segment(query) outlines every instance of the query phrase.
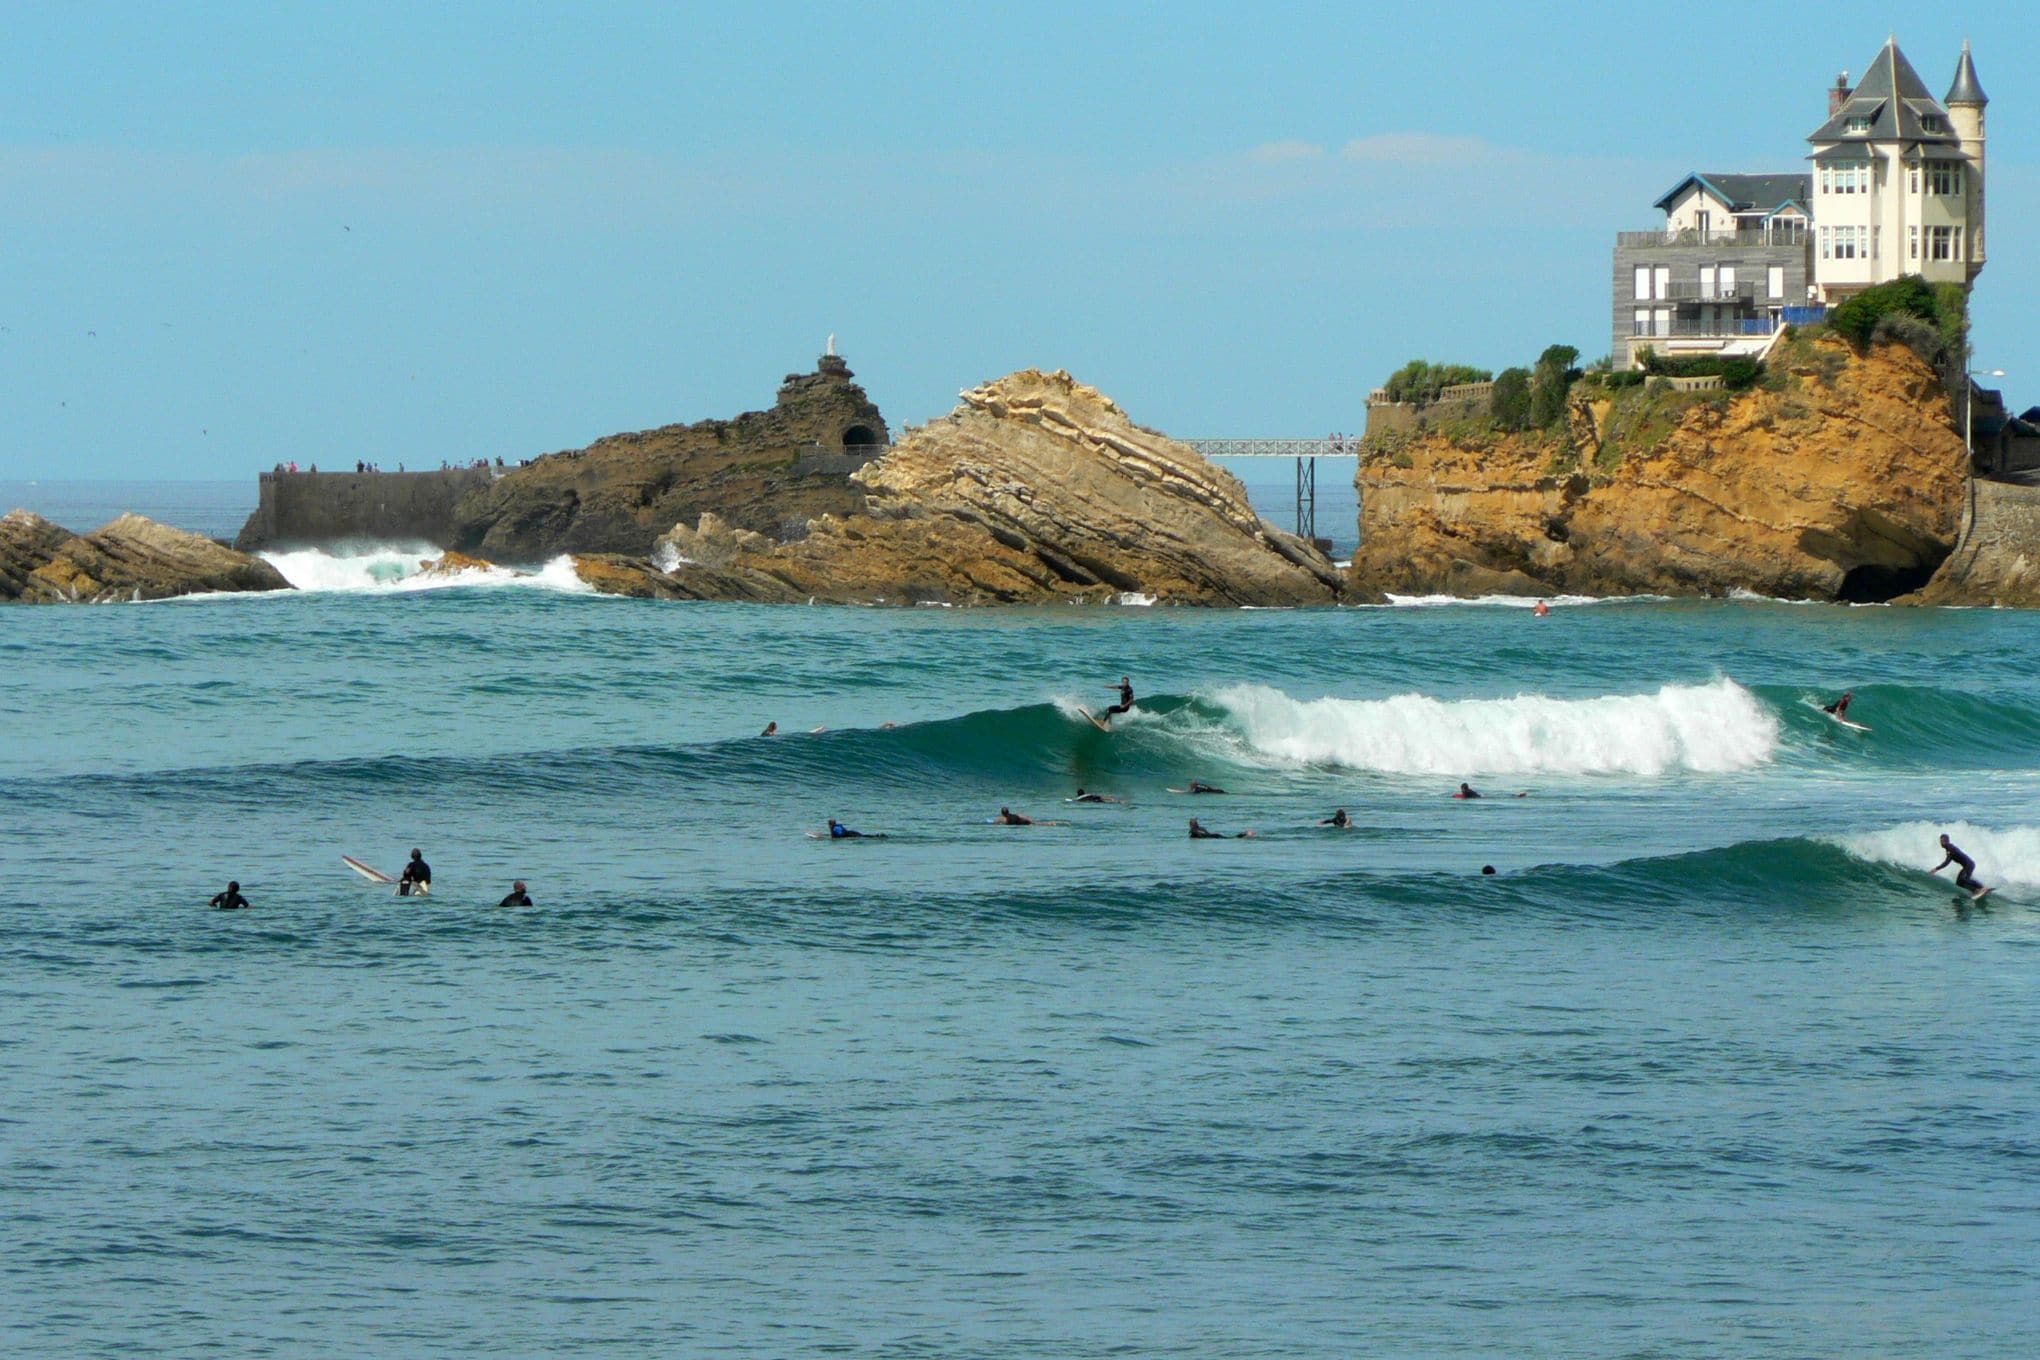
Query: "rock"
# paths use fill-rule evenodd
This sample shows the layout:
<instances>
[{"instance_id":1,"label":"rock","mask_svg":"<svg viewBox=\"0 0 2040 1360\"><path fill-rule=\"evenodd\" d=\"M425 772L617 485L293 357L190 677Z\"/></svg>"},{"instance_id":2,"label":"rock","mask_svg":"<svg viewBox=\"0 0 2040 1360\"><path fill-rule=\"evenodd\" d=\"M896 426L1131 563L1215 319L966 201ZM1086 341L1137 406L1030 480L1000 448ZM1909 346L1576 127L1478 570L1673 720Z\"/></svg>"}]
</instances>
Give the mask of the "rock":
<instances>
[{"instance_id":1,"label":"rock","mask_svg":"<svg viewBox=\"0 0 2040 1360\"><path fill-rule=\"evenodd\" d=\"M71 532L39 515L24 509L16 509L0 518L0 600L18 600L34 583L32 573L51 559L59 547L74 536Z\"/></svg>"},{"instance_id":2,"label":"rock","mask_svg":"<svg viewBox=\"0 0 2040 1360\"><path fill-rule=\"evenodd\" d=\"M1363 513L1354 577L1362 588L1415 593L1464 589L1490 571L1512 578L1519 593L1724 595L1736 589L1785 598L1885 600L1924 584L1954 547L1968 463L1941 381L1930 366L1902 346L1883 345L1860 357L1827 338L1791 391L1754 390L1691 408L1653 448L1599 471L1584 451L1524 436L1494 435L1456 445L1432 434L1363 459L1356 480ZM1570 471L1583 451L1587 471Z\"/></svg>"},{"instance_id":3,"label":"rock","mask_svg":"<svg viewBox=\"0 0 2040 1360\"><path fill-rule=\"evenodd\" d=\"M448 576L468 572L494 571L496 565L488 560L449 550L436 559L421 560L419 575L424 576Z\"/></svg>"},{"instance_id":4,"label":"rock","mask_svg":"<svg viewBox=\"0 0 2040 1360\"><path fill-rule=\"evenodd\" d=\"M157 599L202 592L250 592L291 589L290 585L268 562L230 549L208 538L128 513L89 535L71 537L57 547L48 560L33 570L19 598L32 602L94 602Z\"/></svg>"},{"instance_id":5,"label":"rock","mask_svg":"<svg viewBox=\"0 0 2040 1360\"><path fill-rule=\"evenodd\" d=\"M1163 602L1211 604L1331 603L1343 587L1341 576L1317 549L1260 521L1238 480L1180 443L1135 424L1108 397L1063 373L1028 369L968 391L952 414L914 431L855 476L868 494L867 515L817 518L805 538L765 552L741 551L732 564L778 578L800 594L828 599L977 603L1106 600L1124 592L1150 595Z\"/></svg>"},{"instance_id":6,"label":"rock","mask_svg":"<svg viewBox=\"0 0 2040 1360\"><path fill-rule=\"evenodd\" d=\"M731 526L714 512L705 512L700 516L697 526L691 530L684 524L677 524L653 544L653 559L667 570L683 562L713 567L726 566L740 554L770 552L775 541L765 535Z\"/></svg>"},{"instance_id":7,"label":"rock","mask_svg":"<svg viewBox=\"0 0 2040 1360\"><path fill-rule=\"evenodd\" d=\"M2040 607L2040 487L1980 481L1971 484L1972 497L1961 542L1933 578L1918 592L1900 598L1899 603L1934 605L1982 605L2006 607Z\"/></svg>"},{"instance_id":8,"label":"rock","mask_svg":"<svg viewBox=\"0 0 2040 1360\"><path fill-rule=\"evenodd\" d=\"M863 493L851 484L850 474L890 439L885 421L839 358L825 355L815 373L788 376L771 410L608 437L580 450L545 455L506 473L463 497L456 508L453 546L500 561L539 562L564 552L643 554L663 528L713 512L734 528L763 534L774 540L800 532L808 520L825 513L852 514L863 508Z\"/></svg>"},{"instance_id":9,"label":"rock","mask_svg":"<svg viewBox=\"0 0 2040 1360\"><path fill-rule=\"evenodd\" d=\"M672 572L663 571L650 560L622 554L580 554L572 559L577 576L598 593L636 598L747 601L767 603L789 603L801 598L791 588L774 578L739 569L733 571L689 563Z\"/></svg>"}]
</instances>

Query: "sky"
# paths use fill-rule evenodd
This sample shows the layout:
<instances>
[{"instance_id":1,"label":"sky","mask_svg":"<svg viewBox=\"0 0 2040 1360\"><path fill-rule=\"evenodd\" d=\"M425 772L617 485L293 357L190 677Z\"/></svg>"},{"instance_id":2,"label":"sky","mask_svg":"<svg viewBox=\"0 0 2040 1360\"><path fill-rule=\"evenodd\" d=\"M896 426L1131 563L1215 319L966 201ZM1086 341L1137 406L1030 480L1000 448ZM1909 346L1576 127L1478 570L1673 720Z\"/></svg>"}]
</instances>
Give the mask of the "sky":
<instances>
[{"instance_id":1,"label":"sky","mask_svg":"<svg viewBox=\"0 0 2040 1360\"><path fill-rule=\"evenodd\" d=\"M948 412L959 390L1021 367L1068 368L1146 424L1183 437L1300 436L1361 429L1367 390L1412 356L1501 368L1566 342L1590 359L1608 352L1612 233L1654 225L1653 201L1688 171L1798 171L1836 73L1863 70L1891 32L1938 96L1968 36L1989 105L1989 260L1973 300L1976 364L2000 369L2015 408L2040 401L2040 337L2028 321L2040 276L2040 28L2021 4L1889 8L1840 3L1307 5L895 4L107 4L8 0L0 19L0 478L235 478L284 460L330 465L527 457L613 433L767 407L784 374L811 369L829 333L896 429Z\"/></svg>"}]
</instances>

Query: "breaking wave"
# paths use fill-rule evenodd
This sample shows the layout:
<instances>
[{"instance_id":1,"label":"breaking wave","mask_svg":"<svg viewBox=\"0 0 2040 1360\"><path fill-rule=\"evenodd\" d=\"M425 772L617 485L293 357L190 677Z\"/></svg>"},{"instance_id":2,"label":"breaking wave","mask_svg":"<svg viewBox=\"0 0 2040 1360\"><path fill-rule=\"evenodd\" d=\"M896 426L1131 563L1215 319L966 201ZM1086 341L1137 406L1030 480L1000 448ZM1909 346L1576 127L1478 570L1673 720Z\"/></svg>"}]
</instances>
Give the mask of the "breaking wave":
<instances>
[{"instance_id":1,"label":"breaking wave","mask_svg":"<svg viewBox=\"0 0 2040 1360\"><path fill-rule=\"evenodd\" d=\"M331 593L404 593L457 588L504 587L545 589L587 595L593 590L578 578L569 556L556 556L535 572L498 566L449 572L425 572L424 567L441 555L442 549L423 543L381 543L346 546L337 551L314 549L262 552L261 556L273 565L298 592Z\"/></svg>"}]
</instances>

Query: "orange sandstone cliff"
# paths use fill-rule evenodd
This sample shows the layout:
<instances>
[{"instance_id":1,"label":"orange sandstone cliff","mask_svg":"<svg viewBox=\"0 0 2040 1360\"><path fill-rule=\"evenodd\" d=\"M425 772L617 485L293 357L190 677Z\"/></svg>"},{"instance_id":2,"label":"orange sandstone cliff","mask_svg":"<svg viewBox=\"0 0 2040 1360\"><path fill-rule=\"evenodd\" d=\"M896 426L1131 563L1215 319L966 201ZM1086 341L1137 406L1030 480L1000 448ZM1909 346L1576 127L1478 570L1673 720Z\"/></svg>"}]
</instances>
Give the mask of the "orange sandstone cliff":
<instances>
[{"instance_id":1,"label":"orange sandstone cliff","mask_svg":"<svg viewBox=\"0 0 2040 1360\"><path fill-rule=\"evenodd\" d=\"M1610 402L1587 400L1593 388L1576 388L1574 419L1566 435L1481 434L1453 439L1432 431L1369 452L1357 472L1361 541L1353 566L1355 584L1364 591L1422 593L1726 594L1737 589L1780 598L1887 600L1925 585L1956 547L1967 489L1967 458L1946 391L1933 368L1902 345L1882 344L1860 357L1832 338L1803 343L1773 359L1774 381L1744 393L1699 395L1666 431L1640 436L1611 427Z\"/></svg>"}]
</instances>

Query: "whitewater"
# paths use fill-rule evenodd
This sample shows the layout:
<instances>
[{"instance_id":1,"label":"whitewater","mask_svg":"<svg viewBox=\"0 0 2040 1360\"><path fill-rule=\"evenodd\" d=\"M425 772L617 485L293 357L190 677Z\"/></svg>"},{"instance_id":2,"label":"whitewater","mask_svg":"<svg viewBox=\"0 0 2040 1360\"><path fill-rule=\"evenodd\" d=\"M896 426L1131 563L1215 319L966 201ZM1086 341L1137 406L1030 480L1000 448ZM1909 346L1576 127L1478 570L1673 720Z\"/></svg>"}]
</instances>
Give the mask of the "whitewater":
<instances>
[{"instance_id":1,"label":"whitewater","mask_svg":"<svg viewBox=\"0 0 2040 1360\"><path fill-rule=\"evenodd\" d=\"M1649 600L1306 610L789 608L622 600L587 594L565 564L429 576L430 543L270 555L299 591L171 606L12 610L0 626L0 962L10 1021L0 1054L0 1350L16 1355L557 1354L2024 1356L2040 1174L2040 622L2021 614ZM393 871L416 845L436 872L430 901L400 900L345 869L343 852ZM1978 905L1929 873L1947 832L1996 890ZM1138 705L1101 732L1077 711L1102 712L1127 674ZM1846 687L1867 733L1836 726L1818 708ZM833 817L885 840L809 840ZM498 910L513 878L529 883L536 909ZM232 877L253 909L205 909ZM1056 825L991 825L1001 806Z\"/></svg>"}]
</instances>

